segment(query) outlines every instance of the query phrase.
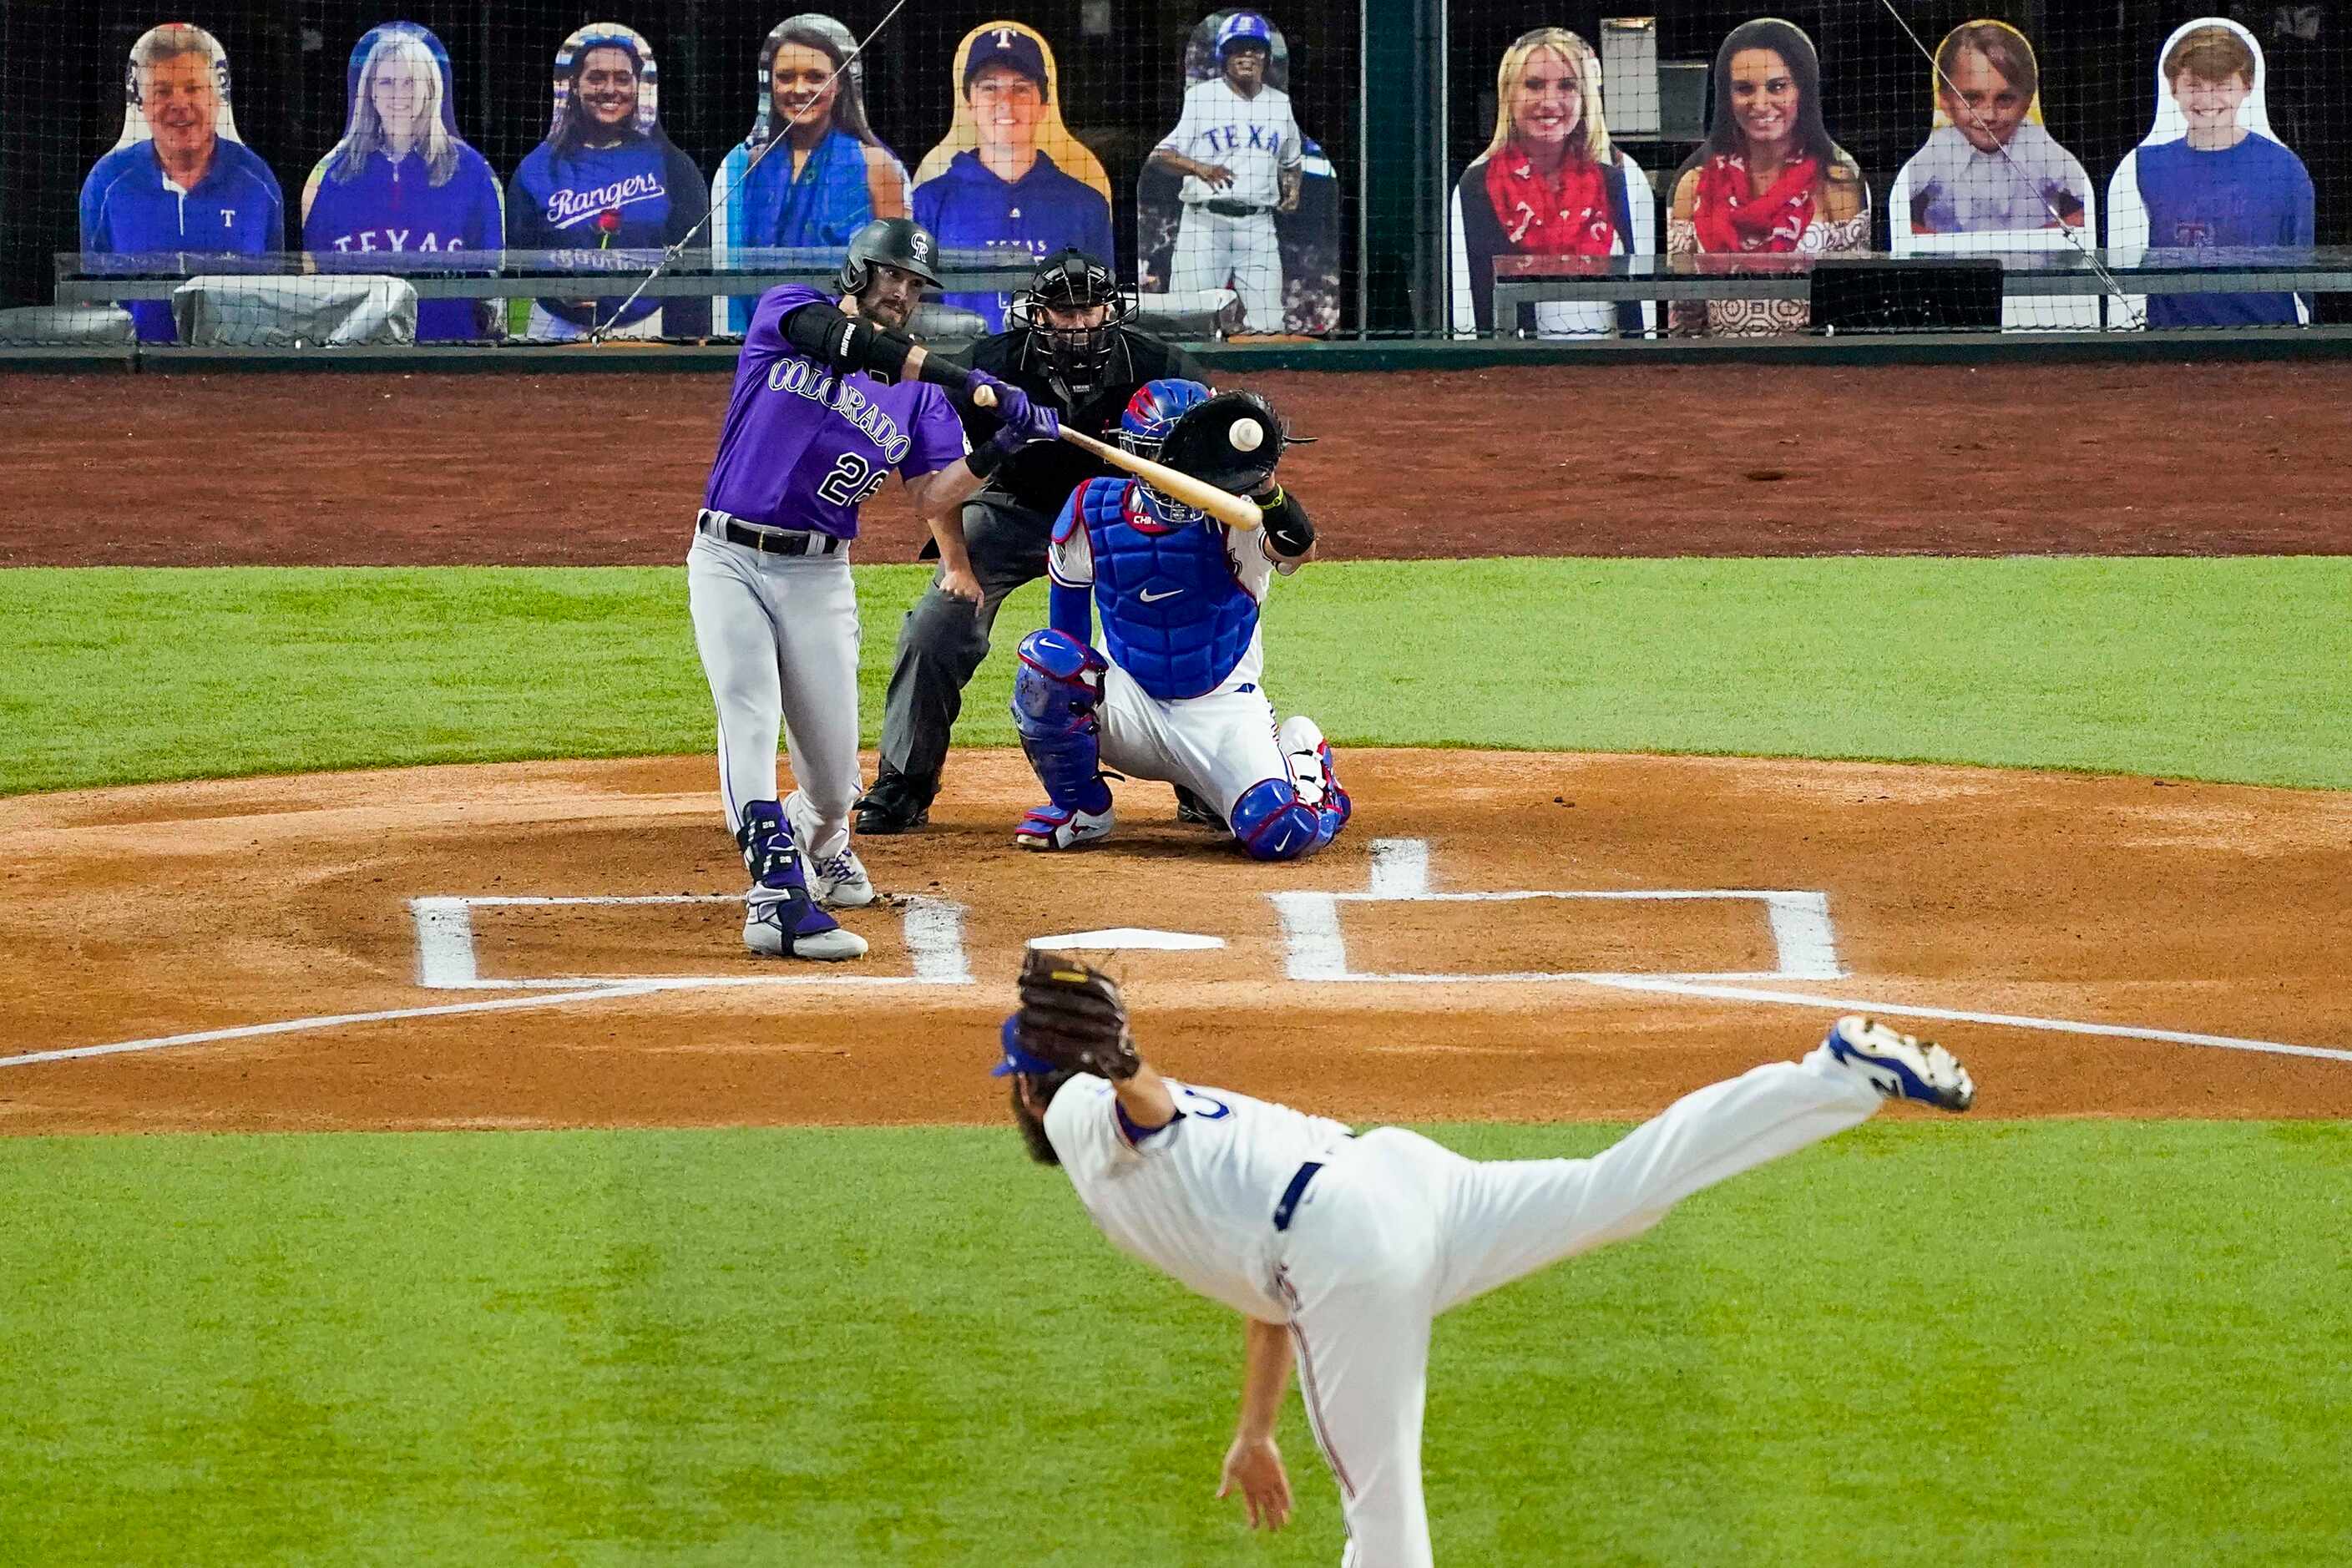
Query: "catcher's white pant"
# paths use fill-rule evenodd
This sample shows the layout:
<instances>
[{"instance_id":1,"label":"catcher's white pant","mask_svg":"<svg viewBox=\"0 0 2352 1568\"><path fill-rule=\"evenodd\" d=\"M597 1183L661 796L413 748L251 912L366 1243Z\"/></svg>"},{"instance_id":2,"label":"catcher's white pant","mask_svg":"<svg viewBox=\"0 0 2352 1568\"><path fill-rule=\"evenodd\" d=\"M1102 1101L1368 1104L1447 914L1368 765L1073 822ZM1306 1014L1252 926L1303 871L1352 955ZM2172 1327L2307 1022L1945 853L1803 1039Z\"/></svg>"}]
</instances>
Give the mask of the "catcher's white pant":
<instances>
[{"instance_id":1,"label":"catcher's white pant","mask_svg":"<svg viewBox=\"0 0 2352 1568\"><path fill-rule=\"evenodd\" d=\"M1252 689L1216 693L1200 698L1163 700L1150 696L1120 668L1113 663L1105 674L1099 708L1101 765L1118 773L1182 785L1215 806L1227 820L1241 795L1259 781L1294 776L1280 743L1274 710L1262 691Z\"/></svg>"},{"instance_id":2,"label":"catcher's white pant","mask_svg":"<svg viewBox=\"0 0 2352 1568\"><path fill-rule=\"evenodd\" d=\"M1726 1178L1861 1124L1883 1103L1877 1092L1820 1048L1799 1063L1772 1063L1686 1096L1604 1152L1590 1159L1475 1163L1411 1131L1384 1127L1337 1146L1307 1187L1285 1237L1276 1286L1287 1306L1302 1396L1317 1438L1340 1488L1349 1539L1342 1568L1424 1568L1433 1562L1421 1473L1422 1428L1431 1321L1446 1310L1570 1256L1646 1231L1684 1198Z\"/></svg>"},{"instance_id":3,"label":"catcher's white pant","mask_svg":"<svg viewBox=\"0 0 2352 1568\"><path fill-rule=\"evenodd\" d=\"M697 647L717 708L719 767L728 827L736 831L746 802L778 799L780 727L788 742L792 773L800 788L788 805L796 837L808 855L820 859L839 854L849 842L849 814L860 793L857 665L861 628L846 550L826 556L772 556L698 532L687 561L689 604Z\"/></svg>"},{"instance_id":4,"label":"catcher's white pant","mask_svg":"<svg viewBox=\"0 0 2352 1568\"><path fill-rule=\"evenodd\" d=\"M1230 283L1244 303L1245 331L1272 334L1282 331L1285 323L1283 268L1275 217L1269 211L1239 217L1215 213L1195 204L1187 204L1182 210L1171 264L1170 290L1176 294L1224 288Z\"/></svg>"}]
</instances>

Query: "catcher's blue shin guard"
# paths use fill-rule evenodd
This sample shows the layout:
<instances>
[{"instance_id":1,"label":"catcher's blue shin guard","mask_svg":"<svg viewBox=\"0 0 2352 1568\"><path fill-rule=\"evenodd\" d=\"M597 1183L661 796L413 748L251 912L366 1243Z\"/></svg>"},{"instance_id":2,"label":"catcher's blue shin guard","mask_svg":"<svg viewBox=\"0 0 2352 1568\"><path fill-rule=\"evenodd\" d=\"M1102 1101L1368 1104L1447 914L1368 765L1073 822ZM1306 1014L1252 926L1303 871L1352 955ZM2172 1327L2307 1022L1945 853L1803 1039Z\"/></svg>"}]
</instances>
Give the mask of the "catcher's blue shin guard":
<instances>
[{"instance_id":1,"label":"catcher's blue shin guard","mask_svg":"<svg viewBox=\"0 0 2352 1568\"><path fill-rule=\"evenodd\" d=\"M1235 837L1250 858L1260 860L1289 860L1309 857L1328 844L1347 820L1348 811L1337 802L1313 806L1301 798L1294 782L1288 778L1262 780L1243 793L1234 807L1230 825Z\"/></svg>"},{"instance_id":2,"label":"catcher's blue shin guard","mask_svg":"<svg viewBox=\"0 0 2352 1568\"><path fill-rule=\"evenodd\" d=\"M1109 809L1111 794L1100 773L1098 710L1102 675L1108 667L1098 652L1054 629L1031 632L1018 647L1019 664L1012 699L1012 714L1024 753L1055 805L1097 815Z\"/></svg>"}]
</instances>

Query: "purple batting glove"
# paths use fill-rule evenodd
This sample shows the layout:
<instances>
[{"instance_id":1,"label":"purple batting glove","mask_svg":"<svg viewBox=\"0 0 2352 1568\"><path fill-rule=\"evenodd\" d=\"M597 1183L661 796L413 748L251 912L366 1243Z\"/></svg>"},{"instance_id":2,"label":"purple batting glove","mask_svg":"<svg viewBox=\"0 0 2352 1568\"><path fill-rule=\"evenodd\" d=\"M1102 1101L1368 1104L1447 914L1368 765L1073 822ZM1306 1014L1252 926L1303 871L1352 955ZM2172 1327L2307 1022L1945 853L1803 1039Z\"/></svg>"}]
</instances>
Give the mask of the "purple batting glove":
<instances>
[{"instance_id":1,"label":"purple batting glove","mask_svg":"<svg viewBox=\"0 0 2352 1568\"><path fill-rule=\"evenodd\" d=\"M992 442L1008 452L1033 442L1057 439L1060 432L1059 418L1049 409L1041 406L1022 390L983 371L969 372L971 387L988 386L996 400L992 410L1002 425Z\"/></svg>"}]
</instances>

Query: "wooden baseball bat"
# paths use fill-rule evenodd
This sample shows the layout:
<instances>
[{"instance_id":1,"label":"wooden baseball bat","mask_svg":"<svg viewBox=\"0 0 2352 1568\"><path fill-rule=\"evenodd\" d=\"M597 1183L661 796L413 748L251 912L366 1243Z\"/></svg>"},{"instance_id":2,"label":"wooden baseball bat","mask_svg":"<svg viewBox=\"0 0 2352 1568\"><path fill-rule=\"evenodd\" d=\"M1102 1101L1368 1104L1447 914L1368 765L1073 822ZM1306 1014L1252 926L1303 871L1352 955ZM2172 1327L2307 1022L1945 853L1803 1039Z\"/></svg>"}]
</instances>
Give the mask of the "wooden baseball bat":
<instances>
[{"instance_id":1,"label":"wooden baseball bat","mask_svg":"<svg viewBox=\"0 0 2352 1568\"><path fill-rule=\"evenodd\" d=\"M1256 529L1263 525L1263 511L1253 500L1232 493L1192 476L1089 437L1063 425L1061 438L1133 475L1159 491L1235 528ZM988 409L996 405L992 388L983 385L973 388L971 395L975 405Z\"/></svg>"}]
</instances>

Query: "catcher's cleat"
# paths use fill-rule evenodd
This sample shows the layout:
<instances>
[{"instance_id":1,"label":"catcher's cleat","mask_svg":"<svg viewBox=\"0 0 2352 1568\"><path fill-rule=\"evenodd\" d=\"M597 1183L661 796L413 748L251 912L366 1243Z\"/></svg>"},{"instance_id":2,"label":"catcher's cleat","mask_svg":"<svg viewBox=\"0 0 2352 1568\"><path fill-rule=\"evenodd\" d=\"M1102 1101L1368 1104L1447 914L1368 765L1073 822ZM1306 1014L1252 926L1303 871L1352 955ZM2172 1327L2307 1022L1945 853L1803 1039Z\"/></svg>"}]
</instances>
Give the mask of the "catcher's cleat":
<instances>
[{"instance_id":1,"label":"catcher's cleat","mask_svg":"<svg viewBox=\"0 0 2352 1568\"><path fill-rule=\"evenodd\" d=\"M1187 825L1210 826L1223 831L1228 826L1224 818L1203 798L1181 784L1174 786L1178 821Z\"/></svg>"},{"instance_id":2,"label":"catcher's cleat","mask_svg":"<svg viewBox=\"0 0 2352 1568\"><path fill-rule=\"evenodd\" d=\"M856 812L855 829L859 835L887 836L909 832L928 823L929 794L915 781L904 774L886 773L878 777L861 800Z\"/></svg>"},{"instance_id":3,"label":"catcher's cleat","mask_svg":"<svg viewBox=\"0 0 2352 1568\"><path fill-rule=\"evenodd\" d=\"M810 890L819 905L829 908L861 908L872 905L878 897L864 865L853 850L845 848L835 856L823 858L811 857L808 861Z\"/></svg>"},{"instance_id":4,"label":"catcher's cleat","mask_svg":"<svg viewBox=\"0 0 2352 1568\"><path fill-rule=\"evenodd\" d=\"M749 950L758 955L836 962L865 956L869 947L864 937L845 929L815 905L803 890L798 897L765 900L759 896L766 889L755 889L748 903L742 940Z\"/></svg>"},{"instance_id":5,"label":"catcher's cleat","mask_svg":"<svg viewBox=\"0 0 2352 1568\"><path fill-rule=\"evenodd\" d=\"M1838 1019L1822 1043L1832 1058L1857 1073L1885 1098L1916 1100L1952 1112L1966 1112L1973 1103L1975 1089L1971 1077L1948 1050L1932 1042L1924 1042L1857 1015Z\"/></svg>"},{"instance_id":6,"label":"catcher's cleat","mask_svg":"<svg viewBox=\"0 0 2352 1568\"><path fill-rule=\"evenodd\" d=\"M1034 850L1063 850L1108 837L1114 825L1114 814L1108 807L1098 813L1047 804L1030 809L1016 828L1013 841L1017 846Z\"/></svg>"}]
</instances>

